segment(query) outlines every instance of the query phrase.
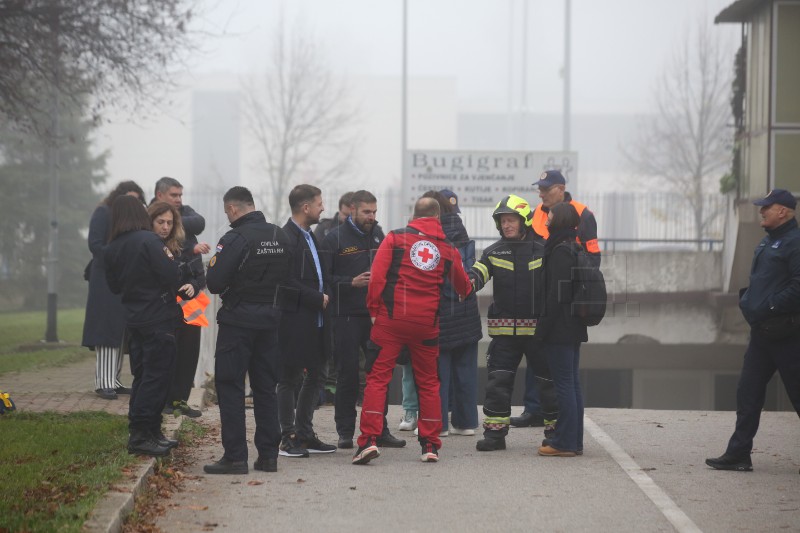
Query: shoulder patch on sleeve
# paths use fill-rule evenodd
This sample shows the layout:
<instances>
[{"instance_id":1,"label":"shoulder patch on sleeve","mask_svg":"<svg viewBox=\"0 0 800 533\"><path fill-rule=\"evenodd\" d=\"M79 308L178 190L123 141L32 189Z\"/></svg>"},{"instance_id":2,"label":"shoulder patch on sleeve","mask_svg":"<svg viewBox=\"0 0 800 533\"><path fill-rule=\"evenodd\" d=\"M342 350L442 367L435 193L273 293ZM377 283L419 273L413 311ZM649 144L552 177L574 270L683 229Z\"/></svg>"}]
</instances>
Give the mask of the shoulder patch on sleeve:
<instances>
[{"instance_id":1,"label":"shoulder patch on sleeve","mask_svg":"<svg viewBox=\"0 0 800 533\"><path fill-rule=\"evenodd\" d=\"M165 246L163 246L163 250L164 252L170 259L174 260L174 257L170 250Z\"/></svg>"},{"instance_id":2,"label":"shoulder patch on sleeve","mask_svg":"<svg viewBox=\"0 0 800 533\"><path fill-rule=\"evenodd\" d=\"M209 267L209 268L214 266L216 262L216 257L217 259L216 253L210 260L208 265Z\"/></svg>"}]
</instances>

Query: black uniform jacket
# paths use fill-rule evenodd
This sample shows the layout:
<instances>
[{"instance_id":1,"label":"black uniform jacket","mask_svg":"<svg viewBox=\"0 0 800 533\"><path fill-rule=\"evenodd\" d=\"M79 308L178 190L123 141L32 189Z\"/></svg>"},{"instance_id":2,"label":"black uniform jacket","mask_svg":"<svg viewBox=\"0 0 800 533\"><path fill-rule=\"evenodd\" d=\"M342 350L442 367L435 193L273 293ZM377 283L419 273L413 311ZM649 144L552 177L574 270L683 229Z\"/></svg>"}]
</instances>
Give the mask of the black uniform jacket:
<instances>
[{"instance_id":1,"label":"black uniform jacket","mask_svg":"<svg viewBox=\"0 0 800 533\"><path fill-rule=\"evenodd\" d=\"M232 230L223 235L216 247L216 253L210 260L206 278L210 293L222 295L223 304L217 314L217 323L255 329L274 329L278 327L281 313L277 301L281 288L288 284L292 253L289 239L280 227L267 222L261 211L253 211L239 218L231 224Z\"/></svg>"},{"instance_id":2,"label":"black uniform jacket","mask_svg":"<svg viewBox=\"0 0 800 533\"><path fill-rule=\"evenodd\" d=\"M744 317L752 327L767 319L783 315L800 313L800 232L796 219L792 219L772 230L768 230L768 235L764 237L755 250L750 272L749 287L743 291L739 304Z\"/></svg>"},{"instance_id":3,"label":"black uniform jacket","mask_svg":"<svg viewBox=\"0 0 800 533\"><path fill-rule=\"evenodd\" d=\"M535 238L535 233L528 229L523 240L500 239L485 249L481 257L470 270L469 276L474 282L476 290L480 290L489 280L493 278L493 301L489 307L487 320L488 332L491 337L511 335L534 335L536 331L536 320L543 302L543 261L544 247L540 240Z\"/></svg>"},{"instance_id":4,"label":"black uniform jacket","mask_svg":"<svg viewBox=\"0 0 800 533\"><path fill-rule=\"evenodd\" d=\"M118 235L106 248L104 254L106 278L111 291L116 294L122 294L122 302L126 312L126 322L129 327L143 327L174 320L176 328L182 317L181 309L176 300L177 289L182 285L182 277L178 263L159 237L150 230L135 230Z\"/></svg>"},{"instance_id":5,"label":"black uniform jacket","mask_svg":"<svg viewBox=\"0 0 800 533\"><path fill-rule=\"evenodd\" d=\"M355 226L350 217L345 222L329 232L322 242L322 249L326 257L325 264L327 269L326 276L331 284L333 293L332 312L333 316L352 316L369 317L366 305L367 286L357 288L352 286L352 281L355 276L370 270L375 253L385 236L379 225L375 224L369 233L365 233Z\"/></svg>"}]
</instances>

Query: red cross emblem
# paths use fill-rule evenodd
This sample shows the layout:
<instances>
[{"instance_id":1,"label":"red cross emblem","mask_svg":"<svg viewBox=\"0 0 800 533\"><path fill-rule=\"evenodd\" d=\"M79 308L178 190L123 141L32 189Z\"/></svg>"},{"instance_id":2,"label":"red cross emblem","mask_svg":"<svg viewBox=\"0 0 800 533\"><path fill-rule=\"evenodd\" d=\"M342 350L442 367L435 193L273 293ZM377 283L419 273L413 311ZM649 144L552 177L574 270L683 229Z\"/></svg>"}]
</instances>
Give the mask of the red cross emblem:
<instances>
[{"instance_id":1,"label":"red cross emblem","mask_svg":"<svg viewBox=\"0 0 800 533\"><path fill-rule=\"evenodd\" d=\"M410 259L413 265L421 270L428 271L434 270L438 266L440 259L440 252L437 246L431 242L426 240L422 240L413 244L410 250Z\"/></svg>"}]
</instances>

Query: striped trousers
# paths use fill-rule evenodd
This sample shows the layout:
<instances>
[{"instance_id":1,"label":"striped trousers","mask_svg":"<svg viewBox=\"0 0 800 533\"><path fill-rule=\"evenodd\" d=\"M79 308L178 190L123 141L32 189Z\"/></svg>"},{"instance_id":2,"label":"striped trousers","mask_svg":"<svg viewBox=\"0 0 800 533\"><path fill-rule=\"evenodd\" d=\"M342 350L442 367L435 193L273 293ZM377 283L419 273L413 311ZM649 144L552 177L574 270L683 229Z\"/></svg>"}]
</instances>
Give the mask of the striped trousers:
<instances>
[{"instance_id":1,"label":"striped trousers","mask_svg":"<svg viewBox=\"0 0 800 533\"><path fill-rule=\"evenodd\" d=\"M96 368L95 389L115 389L123 386L119 380L121 372L123 355L118 347L102 346L96 346Z\"/></svg>"}]
</instances>

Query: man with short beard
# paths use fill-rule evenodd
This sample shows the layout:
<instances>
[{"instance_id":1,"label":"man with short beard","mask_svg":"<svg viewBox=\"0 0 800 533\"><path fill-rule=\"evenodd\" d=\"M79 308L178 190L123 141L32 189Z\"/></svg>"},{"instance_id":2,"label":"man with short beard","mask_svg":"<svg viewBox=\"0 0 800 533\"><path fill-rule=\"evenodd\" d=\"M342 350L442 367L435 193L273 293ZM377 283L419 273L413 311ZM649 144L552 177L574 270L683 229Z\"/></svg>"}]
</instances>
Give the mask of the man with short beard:
<instances>
[{"instance_id":1,"label":"man with short beard","mask_svg":"<svg viewBox=\"0 0 800 533\"><path fill-rule=\"evenodd\" d=\"M332 340L328 309L329 297L327 284L324 275L324 259L318 252L319 244L310 229L310 225L317 224L324 209L320 188L304 184L293 188L289 195L291 216L283 228L289 239L293 260L290 276L294 297L293 301L283 300L284 306L279 332L280 345L284 364L283 375L277 387L278 400L282 437L279 454L288 457L308 457L309 453L335 453L336 447L320 441L314 433L312 420L324 374L324 365L332 346ZM300 391L295 405L295 391L301 384Z\"/></svg>"},{"instance_id":2,"label":"man with short beard","mask_svg":"<svg viewBox=\"0 0 800 533\"><path fill-rule=\"evenodd\" d=\"M335 417L339 448L348 449L353 447L353 439L356 426L356 404L359 391L359 354L362 349L366 351L372 326L366 304L367 291L373 257L384 237L384 233L376 221L377 200L373 194L365 190L359 190L351 195L352 212L343 223L329 232L323 241L322 248L325 252L329 278L333 288L333 313L337 378L335 402ZM389 433L384 416L383 430L377 445L385 447L403 447L407 442L396 438Z\"/></svg>"}]
</instances>

